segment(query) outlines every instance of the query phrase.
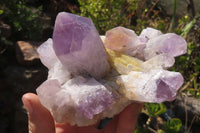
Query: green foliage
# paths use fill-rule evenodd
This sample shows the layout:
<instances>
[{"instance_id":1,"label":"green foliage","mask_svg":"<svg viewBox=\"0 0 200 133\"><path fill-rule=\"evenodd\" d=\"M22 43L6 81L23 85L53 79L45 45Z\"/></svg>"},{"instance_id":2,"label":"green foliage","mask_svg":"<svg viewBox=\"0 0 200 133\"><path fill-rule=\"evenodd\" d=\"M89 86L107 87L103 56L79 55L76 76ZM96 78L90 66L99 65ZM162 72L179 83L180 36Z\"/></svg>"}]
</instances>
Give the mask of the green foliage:
<instances>
[{"instance_id":1,"label":"green foliage","mask_svg":"<svg viewBox=\"0 0 200 133\"><path fill-rule=\"evenodd\" d=\"M177 4L177 0L174 0L173 7L173 14L171 22L169 29L170 32L174 31L173 30L174 25L175 21L176 13Z\"/></svg>"},{"instance_id":2,"label":"green foliage","mask_svg":"<svg viewBox=\"0 0 200 133\"><path fill-rule=\"evenodd\" d=\"M26 6L26 0L1 0L0 3L0 14L3 21L8 24L12 27L12 35L13 39L17 40L20 39L28 39L35 40L40 38L42 26L37 18L40 11L30 7Z\"/></svg>"},{"instance_id":3,"label":"green foliage","mask_svg":"<svg viewBox=\"0 0 200 133\"><path fill-rule=\"evenodd\" d=\"M189 33L191 29L194 25L196 22L196 18L194 18L191 22L186 25L185 26L182 30L181 36L184 38L186 38L188 33Z\"/></svg>"},{"instance_id":4,"label":"green foliage","mask_svg":"<svg viewBox=\"0 0 200 133\"><path fill-rule=\"evenodd\" d=\"M166 108L164 104L162 103L157 104L159 103L146 103L145 106L145 113L150 117L155 117L160 115L166 112Z\"/></svg>"},{"instance_id":5,"label":"green foliage","mask_svg":"<svg viewBox=\"0 0 200 133\"><path fill-rule=\"evenodd\" d=\"M189 93L195 97L200 99L200 83L198 82L196 81L198 81L197 76L197 74L194 74L192 80L193 78L193 82L192 82L190 87L187 88L186 92ZM200 77L199 78L200 80Z\"/></svg>"},{"instance_id":6,"label":"green foliage","mask_svg":"<svg viewBox=\"0 0 200 133\"><path fill-rule=\"evenodd\" d=\"M119 26L124 26L126 27L130 25L130 22L131 14L134 13L137 7L137 0L118 0L117 2L113 0L78 0L78 1L80 5L80 11L81 11L80 15L88 17L92 19L99 32L102 34L106 31L114 27Z\"/></svg>"},{"instance_id":7,"label":"green foliage","mask_svg":"<svg viewBox=\"0 0 200 133\"><path fill-rule=\"evenodd\" d=\"M141 128L137 127L134 132L135 133L147 133L147 130L145 128Z\"/></svg>"},{"instance_id":8,"label":"green foliage","mask_svg":"<svg viewBox=\"0 0 200 133\"><path fill-rule=\"evenodd\" d=\"M189 43L188 41L187 51L188 52L184 55L177 58L176 59L175 66L171 69L175 71L180 71L184 76L185 80L188 81L195 75L199 73L200 69L200 57L199 50L200 46L197 41L195 37L192 36L192 41L191 39ZM190 18L187 16L189 15L186 15L179 19L179 23L175 29L175 31L176 33L181 35L184 38L190 38L190 36L188 36L190 32L193 28L195 25L197 21L197 17L196 17L190 21ZM196 34L198 37L198 32Z\"/></svg>"},{"instance_id":9,"label":"green foliage","mask_svg":"<svg viewBox=\"0 0 200 133\"><path fill-rule=\"evenodd\" d=\"M181 129L182 125L182 124L181 120L177 118L172 118L174 119L168 120L165 122L164 123L162 127L162 129L158 129L156 132L156 130L153 132L162 133L179 133ZM135 131L133 132L136 133L148 133L148 132L145 128L137 127ZM154 130L153 128L152 130Z\"/></svg>"},{"instance_id":10,"label":"green foliage","mask_svg":"<svg viewBox=\"0 0 200 133\"><path fill-rule=\"evenodd\" d=\"M149 117L148 121L147 121L146 125L148 126L150 121L149 120L153 120L151 119L155 118L160 115L166 112L166 108L164 104L162 103L156 104L158 103L146 103L143 112L147 114ZM176 118L174 118L169 121L169 120L165 122L164 123L162 127L162 129L156 129L158 130L150 129L153 130L158 133L177 133L179 132L181 127L182 127L182 123L180 119ZM146 133L149 131L145 128L139 127L137 127L134 133Z\"/></svg>"},{"instance_id":11,"label":"green foliage","mask_svg":"<svg viewBox=\"0 0 200 133\"><path fill-rule=\"evenodd\" d=\"M163 127L163 131L165 131L162 133L178 133L180 130L182 126L182 123L180 119L174 118L169 121L168 119L168 121L164 123Z\"/></svg>"},{"instance_id":12,"label":"green foliage","mask_svg":"<svg viewBox=\"0 0 200 133\"><path fill-rule=\"evenodd\" d=\"M181 72L183 74L184 72L186 76L186 73L185 72L190 69L192 68L192 63L193 65L194 61L192 54L195 48L195 47L194 43L188 43L187 48L187 54L184 55L177 58L176 59L175 65L172 69L175 71L177 70ZM195 72L192 70L194 72L190 73L188 73L187 76ZM191 70L189 71L191 72Z\"/></svg>"},{"instance_id":13,"label":"green foliage","mask_svg":"<svg viewBox=\"0 0 200 133\"><path fill-rule=\"evenodd\" d=\"M0 10L0 15L3 14L3 10Z\"/></svg>"}]
</instances>

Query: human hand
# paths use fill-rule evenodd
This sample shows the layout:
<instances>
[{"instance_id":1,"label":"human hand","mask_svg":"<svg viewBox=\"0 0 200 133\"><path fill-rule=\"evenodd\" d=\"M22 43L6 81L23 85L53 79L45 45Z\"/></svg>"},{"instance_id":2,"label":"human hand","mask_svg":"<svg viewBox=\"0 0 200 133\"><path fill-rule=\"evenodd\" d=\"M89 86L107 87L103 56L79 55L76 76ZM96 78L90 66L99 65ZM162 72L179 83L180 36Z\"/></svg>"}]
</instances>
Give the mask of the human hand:
<instances>
[{"instance_id":1,"label":"human hand","mask_svg":"<svg viewBox=\"0 0 200 133\"><path fill-rule=\"evenodd\" d=\"M134 103L125 108L119 115L115 116L113 120L103 129L97 129L97 125L95 125L84 127L71 126L67 123L63 124L54 122L54 120L49 111L43 106L41 104L38 98L38 96L32 93L28 93L23 95L22 100L24 104L24 105L28 112L29 124L29 133L133 133L135 126L136 126L137 118L144 104L140 103Z\"/></svg>"}]
</instances>

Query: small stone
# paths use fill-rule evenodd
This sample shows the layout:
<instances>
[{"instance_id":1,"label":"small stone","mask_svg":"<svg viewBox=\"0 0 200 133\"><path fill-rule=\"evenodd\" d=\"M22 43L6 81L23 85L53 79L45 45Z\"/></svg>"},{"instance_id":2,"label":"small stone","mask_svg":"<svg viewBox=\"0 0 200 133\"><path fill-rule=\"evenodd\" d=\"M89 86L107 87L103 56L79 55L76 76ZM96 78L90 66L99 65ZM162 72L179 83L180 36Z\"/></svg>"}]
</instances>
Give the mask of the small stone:
<instances>
[{"instance_id":1,"label":"small stone","mask_svg":"<svg viewBox=\"0 0 200 133\"><path fill-rule=\"evenodd\" d=\"M18 41L17 43L16 50L16 54L17 60L20 64L29 66L32 65L40 64L39 55L37 52L37 47L42 43L38 42L32 42Z\"/></svg>"},{"instance_id":2,"label":"small stone","mask_svg":"<svg viewBox=\"0 0 200 133\"><path fill-rule=\"evenodd\" d=\"M9 36L10 38L11 32L11 27L3 22L1 20L0 22L0 29L1 33L0 31L0 36L8 38Z\"/></svg>"}]
</instances>

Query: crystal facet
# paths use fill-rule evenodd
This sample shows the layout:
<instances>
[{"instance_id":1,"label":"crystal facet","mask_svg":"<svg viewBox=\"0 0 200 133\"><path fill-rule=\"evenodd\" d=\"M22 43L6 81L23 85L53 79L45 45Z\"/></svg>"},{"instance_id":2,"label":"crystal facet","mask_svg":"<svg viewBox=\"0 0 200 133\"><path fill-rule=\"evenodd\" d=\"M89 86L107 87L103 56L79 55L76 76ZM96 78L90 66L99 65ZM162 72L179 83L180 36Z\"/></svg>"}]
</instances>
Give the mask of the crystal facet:
<instances>
[{"instance_id":1,"label":"crystal facet","mask_svg":"<svg viewBox=\"0 0 200 133\"><path fill-rule=\"evenodd\" d=\"M151 39L156 37L163 34L162 33L162 32L153 28L149 27L145 28L147 29L143 29L140 35L140 37L144 37L148 39Z\"/></svg>"},{"instance_id":2,"label":"crystal facet","mask_svg":"<svg viewBox=\"0 0 200 133\"><path fill-rule=\"evenodd\" d=\"M147 42L146 47L144 50L144 55L146 60L147 60L157 55L162 53L166 53L174 57L179 56L186 53L187 51L187 42L181 37L174 33L166 33L168 34L164 34L151 39Z\"/></svg>"},{"instance_id":3,"label":"crystal facet","mask_svg":"<svg viewBox=\"0 0 200 133\"><path fill-rule=\"evenodd\" d=\"M119 26L106 32L105 45L108 48L112 50L126 54L132 56L138 57L142 57L142 55L140 55L145 47L145 46L147 39L143 37L138 37L136 33L132 30L122 27Z\"/></svg>"},{"instance_id":4,"label":"crystal facet","mask_svg":"<svg viewBox=\"0 0 200 133\"><path fill-rule=\"evenodd\" d=\"M38 54L39 52L41 62L49 69L52 68L57 61L58 60L56 55L55 54L53 47L53 42L51 38L50 38L40 46L37 50Z\"/></svg>"},{"instance_id":5,"label":"crystal facet","mask_svg":"<svg viewBox=\"0 0 200 133\"><path fill-rule=\"evenodd\" d=\"M145 69L147 71L154 68L160 68L167 69L173 66L175 62L174 56L173 58L171 55L164 53L162 54L160 54L153 57L146 61L142 64L143 69Z\"/></svg>"},{"instance_id":6,"label":"crystal facet","mask_svg":"<svg viewBox=\"0 0 200 133\"><path fill-rule=\"evenodd\" d=\"M120 75L117 81L121 86L124 86L125 90L126 98L127 96L130 100L134 100L146 102L151 102L158 103L166 101L171 101L175 99L176 95L176 91L180 88L183 83L183 78L180 73L174 72L170 72L165 70L159 69L154 69L147 73L135 71L130 72L128 75Z\"/></svg>"},{"instance_id":7,"label":"crystal facet","mask_svg":"<svg viewBox=\"0 0 200 133\"><path fill-rule=\"evenodd\" d=\"M63 12L59 13L56 19L54 32L53 35L53 47L57 56L63 65L71 72L76 74L79 73L88 73L92 76L98 79L104 76L109 70L109 64L108 64L106 52L105 52L103 44L95 27L91 20L91 19L75 15L68 13Z\"/></svg>"}]
</instances>

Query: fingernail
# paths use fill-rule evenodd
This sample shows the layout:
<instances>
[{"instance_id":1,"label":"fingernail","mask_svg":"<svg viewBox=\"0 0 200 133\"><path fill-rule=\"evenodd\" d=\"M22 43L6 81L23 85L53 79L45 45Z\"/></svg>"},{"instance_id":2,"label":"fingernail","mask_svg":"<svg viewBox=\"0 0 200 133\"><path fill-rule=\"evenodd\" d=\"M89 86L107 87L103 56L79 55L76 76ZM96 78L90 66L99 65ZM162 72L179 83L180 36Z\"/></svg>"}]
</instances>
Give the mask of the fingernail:
<instances>
[{"instance_id":1,"label":"fingernail","mask_svg":"<svg viewBox=\"0 0 200 133\"><path fill-rule=\"evenodd\" d=\"M22 100L27 111L29 115L32 114L33 110L29 99L27 99L29 98L25 96L24 95Z\"/></svg>"}]
</instances>

